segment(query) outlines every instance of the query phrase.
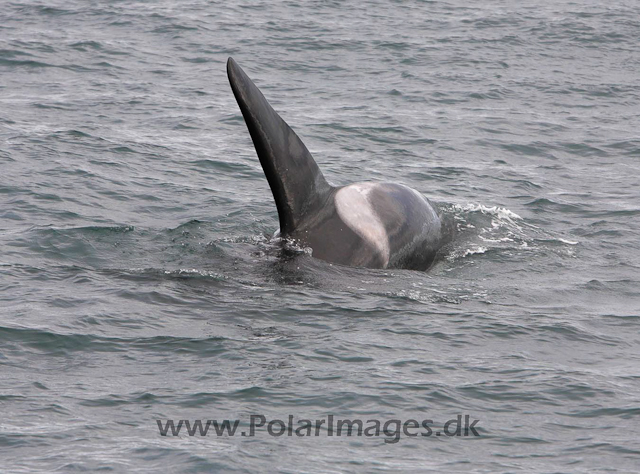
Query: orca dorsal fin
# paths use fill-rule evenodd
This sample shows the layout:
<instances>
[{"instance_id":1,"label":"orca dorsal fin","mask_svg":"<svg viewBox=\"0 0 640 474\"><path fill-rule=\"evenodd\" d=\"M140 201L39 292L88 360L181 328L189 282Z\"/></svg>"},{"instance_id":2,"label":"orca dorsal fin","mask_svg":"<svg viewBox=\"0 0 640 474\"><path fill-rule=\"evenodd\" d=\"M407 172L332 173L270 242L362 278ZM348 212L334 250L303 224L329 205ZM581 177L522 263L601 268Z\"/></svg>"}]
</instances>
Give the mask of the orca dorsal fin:
<instances>
[{"instance_id":1,"label":"orca dorsal fin","mask_svg":"<svg viewBox=\"0 0 640 474\"><path fill-rule=\"evenodd\" d=\"M286 236L297 228L307 213L323 203L332 188L326 181L312 156L304 144L296 134L271 106L257 87L233 59L229 58L227 64L227 72L229 81L248 128L261 164L275 199L279 217L281 235Z\"/></svg>"}]
</instances>

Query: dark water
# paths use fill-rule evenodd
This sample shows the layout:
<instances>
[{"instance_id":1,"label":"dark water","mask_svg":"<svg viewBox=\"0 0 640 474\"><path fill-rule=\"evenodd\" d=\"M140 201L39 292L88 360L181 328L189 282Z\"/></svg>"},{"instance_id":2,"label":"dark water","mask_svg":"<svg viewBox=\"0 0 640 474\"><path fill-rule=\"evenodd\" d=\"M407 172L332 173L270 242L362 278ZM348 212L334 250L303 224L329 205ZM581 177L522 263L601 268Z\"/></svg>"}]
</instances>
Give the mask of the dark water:
<instances>
[{"instance_id":1,"label":"dark water","mask_svg":"<svg viewBox=\"0 0 640 474\"><path fill-rule=\"evenodd\" d=\"M0 4L0 309L0 456L3 471L230 472L635 472L640 464L640 300L639 296L640 206L640 5L637 1L531 2L209 2L43 0ZM342 268L304 256L284 261L269 240L277 226L276 208L224 73L228 55L238 61L307 144L330 182L341 184L365 180L402 182L419 190L455 217L461 233L447 256L428 272ZM478 437L336 437L322 427L317 437L271 436L261 427L254 436L160 436L156 420L240 420L244 430L252 414L263 414L266 420L349 418L388 420L433 419L434 432L459 414L478 419Z\"/></svg>"}]
</instances>

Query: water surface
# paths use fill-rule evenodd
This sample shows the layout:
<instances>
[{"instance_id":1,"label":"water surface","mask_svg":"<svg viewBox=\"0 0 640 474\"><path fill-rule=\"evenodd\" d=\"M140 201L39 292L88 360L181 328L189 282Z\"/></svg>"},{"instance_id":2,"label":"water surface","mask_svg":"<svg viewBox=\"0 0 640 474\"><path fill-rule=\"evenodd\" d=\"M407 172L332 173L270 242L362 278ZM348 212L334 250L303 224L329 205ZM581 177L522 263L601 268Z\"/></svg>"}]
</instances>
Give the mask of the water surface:
<instances>
[{"instance_id":1,"label":"water surface","mask_svg":"<svg viewBox=\"0 0 640 474\"><path fill-rule=\"evenodd\" d=\"M640 86L638 82L640 13L638 2L458 2L174 2L49 0L43 3L13 1L0 8L0 309L0 456L7 471L236 472L635 472L640 454L639 237ZM401 182L420 191L455 217L460 233L449 253L428 272L344 268L304 256L284 260L269 239L278 226L276 208L225 74L225 61L233 55L307 144L328 180L337 185L365 180ZM477 437L338 437L271 436L263 429L254 436L161 436L155 420L241 420L245 429L252 413L271 419L297 418L432 419L437 430L460 413L479 420Z\"/></svg>"}]
</instances>

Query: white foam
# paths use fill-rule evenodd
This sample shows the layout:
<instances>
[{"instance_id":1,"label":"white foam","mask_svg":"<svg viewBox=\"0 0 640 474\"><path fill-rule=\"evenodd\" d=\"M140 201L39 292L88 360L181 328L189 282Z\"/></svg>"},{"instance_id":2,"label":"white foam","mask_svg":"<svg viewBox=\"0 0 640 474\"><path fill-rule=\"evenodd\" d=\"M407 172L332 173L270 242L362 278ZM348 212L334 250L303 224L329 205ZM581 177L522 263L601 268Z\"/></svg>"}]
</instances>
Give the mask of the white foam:
<instances>
[{"instance_id":1,"label":"white foam","mask_svg":"<svg viewBox=\"0 0 640 474\"><path fill-rule=\"evenodd\" d=\"M483 254L487 252L488 248L483 246L476 246L476 247L464 249L460 249L453 252L446 257L446 260L453 261L459 258L464 258L470 255L479 254Z\"/></svg>"},{"instance_id":2,"label":"white foam","mask_svg":"<svg viewBox=\"0 0 640 474\"><path fill-rule=\"evenodd\" d=\"M502 219L513 220L522 220L522 217L510 210L506 208L495 206L490 207L480 204L476 204L468 203L470 204L463 205L455 204L453 207L457 210L465 212L480 212L484 214L492 215Z\"/></svg>"},{"instance_id":3,"label":"white foam","mask_svg":"<svg viewBox=\"0 0 640 474\"><path fill-rule=\"evenodd\" d=\"M479 247L468 249L466 249L462 256L463 258L469 255L478 254L484 254L488 249L487 247L477 246Z\"/></svg>"}]
</instances>

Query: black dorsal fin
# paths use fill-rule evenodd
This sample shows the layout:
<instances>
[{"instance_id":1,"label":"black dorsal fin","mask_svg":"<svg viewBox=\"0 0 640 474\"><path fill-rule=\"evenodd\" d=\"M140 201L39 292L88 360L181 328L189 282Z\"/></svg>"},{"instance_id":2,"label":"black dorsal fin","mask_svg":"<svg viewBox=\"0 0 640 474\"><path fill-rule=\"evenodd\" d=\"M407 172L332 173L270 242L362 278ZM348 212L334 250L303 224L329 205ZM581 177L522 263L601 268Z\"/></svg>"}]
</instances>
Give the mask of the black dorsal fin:
<instances>
[{"instance_id":1,"label":"black dorsal fin","mask_svg":"<svg viewBox=\"0 0 640 474\"><path fill-rule=\"evenodd\" d=\"M227 65L228 76L233 92L241 110L255 147L258 156L274 197L279 215L281 235L286 236L297 228L306 214L321 205L332 188L326 181L309 151L297 135L270 105L261 92L233 59L229 58Z\"/></svg>"}]
</instances>

